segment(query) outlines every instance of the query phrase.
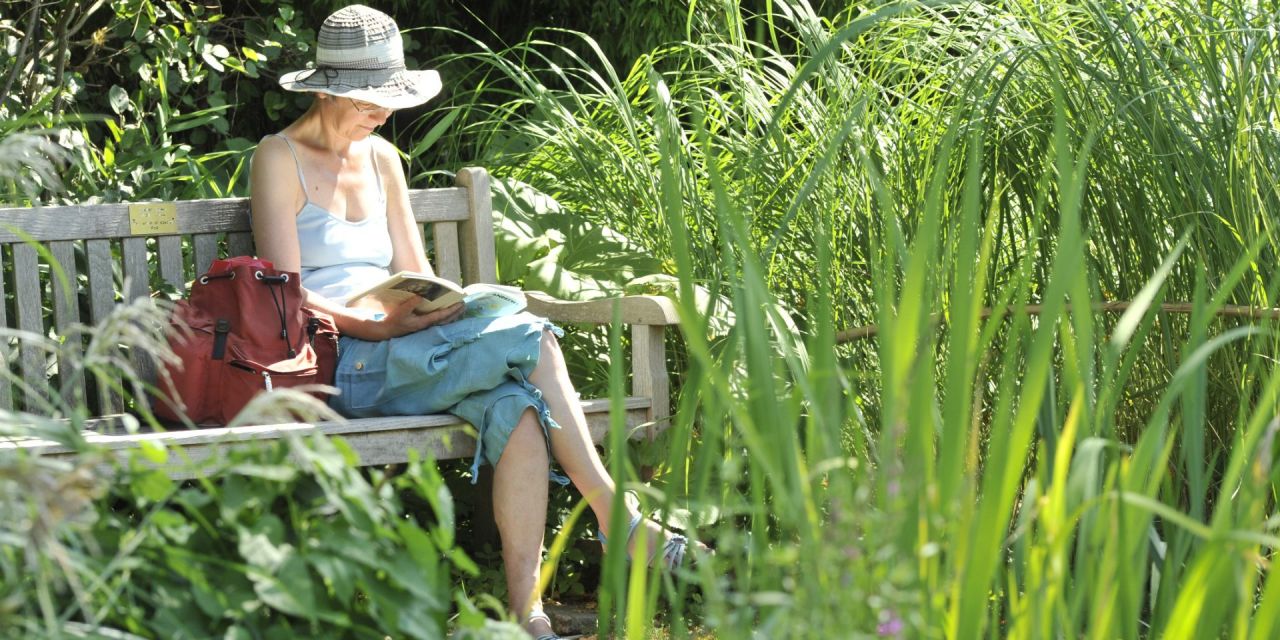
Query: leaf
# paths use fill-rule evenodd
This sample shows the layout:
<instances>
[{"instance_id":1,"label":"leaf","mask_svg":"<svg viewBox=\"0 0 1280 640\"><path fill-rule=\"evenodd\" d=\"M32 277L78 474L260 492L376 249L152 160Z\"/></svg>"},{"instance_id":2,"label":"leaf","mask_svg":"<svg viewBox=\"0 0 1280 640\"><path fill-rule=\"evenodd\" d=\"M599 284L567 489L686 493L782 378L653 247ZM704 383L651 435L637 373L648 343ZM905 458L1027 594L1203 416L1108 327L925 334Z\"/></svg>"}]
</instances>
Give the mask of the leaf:
<instances>
[{"instance_id":1,"label":"leaf","mask_svg":"<svg viewBox=\"0 0 1280 640\"><path fill-rule=\"evenodd\" d=\"M278 571L274 576L266 575L254 576L255 591L266 605L281 612L310 619L314 618L316 604L311 575L307 571L305 562L296 554L290 554Z\"/></svg>"},{"instance_id":2,"label":"leaf","mask_svg":"<svg viewBox=\"0 0 1280 640\"><path fill-rule=\"evenodd\" d=\"M433 145L451 126L463 110L459 109L452 109L424 135L414 147L410 154L411 157L417 157L423 153Z\"/></svg>"},{"instance_id":3,"label":"leaf","mask_svg":"<svg viewBox=\"0 0 1280 640\"><path fill-rule=\"evenodd\" d=\"M136 492L144 498L153 502L159 502L165 500L174 490L176 486L166 473L155 470L139 471L131 484Z\"/></svg>"},{"instance_id":4,"label":"leaf","mask_svg":"<svg viewBox=\"0 0 1280 640\"><path fill-rule=\"evenodd\" d=\"M447 600L447 589L441 590L445 593L437 593L436 585L439 569L438 565L421 557L402 551L385 567L388 576L413 596L415 601L426 604L434 609L443 609Z\"/></svg>"},{"instance_id":5,"label":"leaf","mask_svg":"<svg viewBox=\"0 0 1280 640\"><path fill-rule=\"evenodd\" d=\"M238 527L238 549L241 556L252 566L269 573L275 572L295 554L292 545L284 542L283 524L276 516L269 514L262 518L251 527Z\"/></svg>"},{"instance_id":6,"label":"leaf","mask_svg":"<svg viewBox=\"0 0 1280 640\"><path fill-rule=\"evenodd\" d=\"M435 607L429 608L421 602L417 602L400 610L400 614L397 623L397 628L411 637L423 640L432 640L445 637L443 622L443 611Z\"/></svg>"},{"instance_id":7,"label":"leaf","mask_svg":"<svg viewBox=\"0 0 1280 640\"><path fill-rule=\"evenodd\" d=\"M131 108L131 103L126 90L118 85L112 85L108 92L109 102L112 109L116 114L122 114Z\"/></svg>"},{"instance_id":8,"label":"leaf","mask_svg":"<svg viewBox=\"0 0 1280 640\"><path fill-rule=\"evenodd\" d=\"M493 191L497 231L495 239L500 258L499 273L506 282L521 281L526 289L542 290L564 299L584 300L620 294L626 282L642 275L662 274L663 264L615 230L588 222L575 213L567 212L554 199L515 179L495 180Z\"/></svg>"},{"instance_id":9,"label":"leaf","mask_svg":"<svg viewBox=\"0 0 1280 640\"><path fill-rule=\"evenodd\" d=\"M201 56L208 66L219 72L224 72L225 68L220 60L213 54L213 47L207 45L202 49Z\"/></svg>"},{"instance_id":10,"label":"leaf","mask_svg":"<svg viewBox=\"0 0 1280 640\"><path fill-rule=\"evenodd\" d=\"M168 454L166 448L162 442L147 440L143 440L139 442L139 452L150 462L157 465L162 465L168 460Z\"/></svg>"},{"instance_id":11,"label":"leaf","mask_svg":"<svg viewBox=\"0 0 1280 640\"><path fill-rule=\"evenodd\" d=\"M223 636L223 640L252 640L252 635L242 627L237 626L233 626L228 628Z\"/></svg>"},{"instance_id":12,"label":"leaf","mask_svg":"<svg viewBox=\"0 0 1280 640\"><path fill-rule=\"evenodd\" d=\"M343 603L349 603L354 595L356 582L362 577L364 569L337 555L326 553L317 554L307 554L306 560L320 575L331 590L337 600Z\"/></svg>"},{"instance_id":13,"label":"leaf","mask_svg":"<svg viewBox=\"0 0 1280 640\"><path fill-rule=\"evenodd\" d=\"M176 545L185 545L197 529L196 525L174 511L165 509L154 512L151 517L152 521L162 534Z\"/></svg>"},{"instance_id":14,"label":"leaf","mask_svg":"<svg viewBox=\"0 0 1280 640\"><path fill-rule=\"evenodd\" d=\"M291 482L297 477L298 473L296 469L291 466L247 463L240 463L228 469L229 473L279 482Z\"/></svg>"}]
</instances>

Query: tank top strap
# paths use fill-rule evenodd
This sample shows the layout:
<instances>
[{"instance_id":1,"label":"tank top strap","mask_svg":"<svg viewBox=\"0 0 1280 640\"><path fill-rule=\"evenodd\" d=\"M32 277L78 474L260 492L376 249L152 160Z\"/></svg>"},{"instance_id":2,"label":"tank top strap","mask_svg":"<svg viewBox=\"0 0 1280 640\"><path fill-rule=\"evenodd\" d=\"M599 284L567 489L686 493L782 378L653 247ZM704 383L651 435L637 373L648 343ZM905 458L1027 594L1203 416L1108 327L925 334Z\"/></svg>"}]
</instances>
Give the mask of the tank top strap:
<instances>
[{"instance_id":1,"label":"tank top strap","mask_svg":"<svg viewBox=\"0 0 1280 640\"><path fill-rule=\"evenodd\" d=\"M301 165L292 142L284 135L280 133L273 133L272 136L278 137L285 141L294 159L297 172L304 196L304 200L309 202L309 198L308 191Z\"/></svg>"}]
</instances>

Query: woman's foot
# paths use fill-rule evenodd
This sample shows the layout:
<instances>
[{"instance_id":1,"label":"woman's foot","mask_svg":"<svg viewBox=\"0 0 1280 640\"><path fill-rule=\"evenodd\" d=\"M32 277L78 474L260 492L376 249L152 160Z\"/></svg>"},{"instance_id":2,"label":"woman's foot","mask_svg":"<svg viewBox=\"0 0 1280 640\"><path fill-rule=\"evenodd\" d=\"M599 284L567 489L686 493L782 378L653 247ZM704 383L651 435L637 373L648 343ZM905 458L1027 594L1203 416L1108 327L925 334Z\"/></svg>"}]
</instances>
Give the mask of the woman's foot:
<instances>
[{"instance_id":1,"label":"woman's foot","mask_svg":"<svg viewBox=\"0 0 1280 640\"><path fill-rule=\"evenodd\" d=\"M522 626L529 635L536 640L560 640L560 637L553 630L550 619L543 611L539 609L529 614Z\"/></svg>"},{"instance_id":2,"label":"woman's foot","mask_svg":"<svg viewBox=\"0 0 1280 640\"><path fill-rule=\"evenodd\" d=\"M638 557L645 558L647 567L661 560L664 570L668 572L684 563L685 556L690 550L699 555L707 555L714 553L705 545L696 541L691 541L685 536L666 529L653 520L643 518L638 509L638 500L633 493L629 492L625 495L627 509L630 515L626 533L627 557L632 560ZM597 536L603 546L608 547L605 533L599 532ZM644 526L643 535L639 534L641 522Z\"/></svg>"}]
</instances>

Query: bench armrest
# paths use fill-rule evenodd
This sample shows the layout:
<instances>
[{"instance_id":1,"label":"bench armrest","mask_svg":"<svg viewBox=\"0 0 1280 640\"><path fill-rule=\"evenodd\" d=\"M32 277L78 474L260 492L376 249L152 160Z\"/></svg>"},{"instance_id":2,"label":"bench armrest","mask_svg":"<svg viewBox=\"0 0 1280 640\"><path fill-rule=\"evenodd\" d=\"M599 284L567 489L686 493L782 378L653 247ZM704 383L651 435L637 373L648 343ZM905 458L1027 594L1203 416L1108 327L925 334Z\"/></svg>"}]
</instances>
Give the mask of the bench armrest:
<instances>
[{"instance_id":1,"label":"bench armrest","mask_svg":"<svg viewBox=\"0 0 1280 640\"><path fill-rule=\"evenodd\" d=\"M679 323L674 303L666 297L641 295L577 302L559 300L543 292L525 292L528 303L528 311L556 322L607 324L612 323L614 304L621 305L621 320L631 326L631 379L632 395L650 399L646 436L652 438L661 428L659 424L670 420L670 383L666 366L665 327Z\"/></svg>"},{"instance_id":2,"label":"bench armrest","mask_svg":"<svg viewBox=\"0 0 1280 640\"><path fill-rule=\"evenodd\" d=\"M529 312L542 316L554 322L608 324L612 322L614 303L620 304L623 323L633 325L668 326L678 324L677 312L671 300L662 296L636 295L586 301L567 301L558 299L544 292L532 291L526 293Z\"/></svg>"}]
</instances>

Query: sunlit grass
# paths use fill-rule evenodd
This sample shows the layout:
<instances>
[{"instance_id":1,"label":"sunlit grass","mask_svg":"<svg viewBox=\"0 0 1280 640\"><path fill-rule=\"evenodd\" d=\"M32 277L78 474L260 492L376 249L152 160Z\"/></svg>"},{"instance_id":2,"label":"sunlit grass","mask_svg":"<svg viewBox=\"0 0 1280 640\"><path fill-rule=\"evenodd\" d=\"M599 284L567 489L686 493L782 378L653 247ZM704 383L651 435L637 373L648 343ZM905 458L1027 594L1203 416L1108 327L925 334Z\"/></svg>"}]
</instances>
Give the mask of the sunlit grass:
<instances>
[{"instance_id":1,"label":"sunlit grass","mask_svg":"<svg viewBox=\"0 0 1280 640\"><path fill-rule=\"evenodd\" d=\"M1276 36L1266 8L1250 3L904 3L852 9L831 22L817 18L803 2L773 3L765 45L746 36L761 17L721 26L696 23L693 40L656 51L621 78L603 61L534 42L469 57L491 65L494 80L514 87L511 102L470 105L458 134L487 136L485 165L528 181L575 210L628 235L668 262L681 281L680 307L687 358L670 456L659 477L665 504L719 516L700 531L719 551L670 590L605 571L603 625L634 634L661 609L678 637L688 615L728 636L1043 637L1268 637L1277 603L1267 564L1276 543L1271 459L1277 386L1272 329L1214 317L1225 303L1272 306L1277 286L1273 221L1277 203ZM732 300L736 323L727 343L712 345L690 285L710 283ZM872 340L837 346L834 331L863 323L879 326ZM1103 300L1135 301L1119 319L1092 310ZM1166 299L1196 303L1189 319L1159 312Z\"/></svg>"}]
</instances>

